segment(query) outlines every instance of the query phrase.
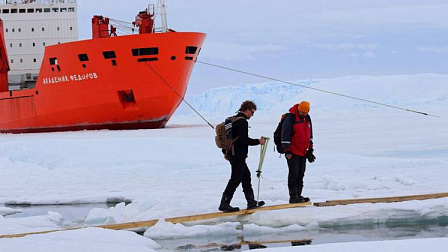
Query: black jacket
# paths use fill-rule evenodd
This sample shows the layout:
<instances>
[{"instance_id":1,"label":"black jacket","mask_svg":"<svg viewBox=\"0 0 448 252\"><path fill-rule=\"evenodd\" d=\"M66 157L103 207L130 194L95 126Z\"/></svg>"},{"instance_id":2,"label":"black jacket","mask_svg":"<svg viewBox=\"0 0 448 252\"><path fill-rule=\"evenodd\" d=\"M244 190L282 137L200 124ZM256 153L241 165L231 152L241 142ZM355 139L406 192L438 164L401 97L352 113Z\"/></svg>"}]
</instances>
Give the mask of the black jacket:
<instances>
[{"instance_id":1,"label":"black jacket","mask_svg":"<svg viewBox=\"0 0 448 252\"><path fill-rule=\"evenodd\" d=\"M235 152L235 156L242 156L247 157L248 151L248 145L252 146L259 145L260 143L258 139L255 139L249 138L248 133L248 123L247 118L243 113L239 112L236 116L237 117L244 117L245 119L238 120L233 123L232 126L232 131L233 137L234 139L239 136L239 138L235 141L234 148Z\"/></svg>"}]
</instances>

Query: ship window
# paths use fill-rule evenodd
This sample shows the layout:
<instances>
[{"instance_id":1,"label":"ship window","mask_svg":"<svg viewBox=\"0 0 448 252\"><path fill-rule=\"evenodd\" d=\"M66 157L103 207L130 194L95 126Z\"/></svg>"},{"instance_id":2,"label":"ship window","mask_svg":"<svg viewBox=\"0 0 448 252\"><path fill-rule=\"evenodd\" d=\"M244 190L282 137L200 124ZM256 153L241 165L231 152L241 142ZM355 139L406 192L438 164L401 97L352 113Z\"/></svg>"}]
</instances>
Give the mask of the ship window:
<instances>
[{"instance_id":1,"label":"ship window","mask_svg":"<svg viewBox=\"0 0 448 252\"><path fill-rule=\"evenodd\" d=\"M51 9L49 8L44 8L44 12L46 12L46 13L51 11Z\"/></svg>"},{"instance_id":2,"label":"ship window","mask_svg":"<svg viewBox=\"0 0 448 252\"><path fill-rule=\"evenodd\" d=\"M10 43L10 47L13 47L13 45L14 44Z\"/></svg>"},{"instance_id":3,"label":"ship window","mask_svg":"<svg viewBox=\"0 0 448 252\"><path fill-rule=\"evenodd\" d=\"M132 52L133 56L137 56L152 55L157 55L158 53L158 48L134 48L136 49L132 49Z\"/></svg>"},{"instance_id":4,"label":"ship window","mask_svg":"<svg viewBox=\"0 0 448 252\"><path fill-rule=\"evenodd\" d=\"M11 9L11 13L17 13L18 10L16 9Z\"/></svg>"},{"instance_id":5,"label":"ship window","mask_svg":"<svg viewBox=\"0 0 448 252\"><path fill-rule=\"evenodd\" d=\"M81 62L85 61L89 61L88 55L86 54L78 54L78 57Z\"/></svg>"},{"instance_id":6,"label":"ship window","mask_svg":"<svg viewBox=\"0 0 448 252\"><path fill-rule=\"evenodd\" d=\"M57 31L60 31L60 27L57 27Z\"/></svg>"},{"instance_id":7,"label":"ship window","mask_svg":"<svg viewBox=\"0 0 448 252\"><path fill-rule=\"evenodd\" d=\"M191 46L187 46L186 49L186 54L195 54L197 50L197 47Z\"/></svg>"},{"instance_id":8,"label":"ship window","mask_svg":"<svg viewBox=\"0 0 448 252\"><path fill-rule=\"evenodd\" d=\"M12 28L12 32L15 32L15 30L16 29Z\"/></svg>"},{"instance_id":9,"label":"ship window","mask_svg":"<svg viewBox=\"0 0 448 252\"><path fill-rule=\"evenodd\" d=\"M8 32L8 28L6 28L5 31Z\"/></svg>"},{"instance_id":10,"label":"ship window","mask_svg":"<svg viewBox=\"0 0 448 252\"><path fill-rule=\"evenodd\" d=\"M31 31L34 32L34 28L31 28Z\"/></svg>"},{"instance_id":11,"label":"ship window","mask_svg":"<svg viewBox=\"0 0 448 252\"><path fill-rule=\"evenodd\" d=\"M67 8L61 8L60 11L63 12L67 12Z\"/></svg>"},{"instance_id":12,"label":"ship window","mask_svg":"<svg viewBox=\"0 0 448 252\"><path fill-rule=\"evenodd\" d=\"M158 61L158 58L141 58L136 61L141 62L155 61Z\"/></svg>"},{"instance_id":13,"label":"ship window","mask_svg":"<svg viewBox=\"0 0 448 252\"><path fill-rule=\"evenodd\" d=\"M193 57L186 56L185 59L186 60L193 60Z\"/></svg>"},{"instance_id":14,"label":"ship window","mask_svg":"<svg viewBox=\"0 0 448 252\"><path fill-rule=\"evenodd\" d=\"M34 9L27 9L27 12L30 13L34 13Z\"/></svg>"},{"instance_id":15,"label":"ship window","mask_svg":"<svg viewBox=\"0 0 448 252\"><path fill-rule=\"evenodd\" d=\"M23 63L23 59L20 59L20 63Z\"/></svg>"},{"instance_id":16,"label":"ship window","mask_svg":"<svg viewBox=\"0 0 448 252\"><path fill-rule=\"evenodd\" d=\"M18 28L18 32L21 32L21 28Z\"/></svg>"},{"instance_id":17,"label":"ship window","mask_svg":"<svg viewBox=\"0 0 448 252\"><path fill-rule=\"evenodd\" d=\"M9 9L3 9L2 13L6 14L9 13Z\"/></svg>"},{"instance_id":18,"label":"ship window","mask_svg":"<svg viewBox=\"0 0 448 252\"><path fill-rule=\"evenodd\" d=\"M33 41L33 47L37 46L36 45Z\"/></svg>"},{"instance_id":19,"label":"ship window","mask_svg":"<svg viewBox=\"0 0 448 252\"><path fill-rule=\"evenodd\" d=\"M44 45L42 46L46 46L46 43L45 42L41 43Z\"/></svg>"},{"instance_id":20,"label":"ship window","mask_svg":"<svg viewBox=\"0 0 448 252\"><path fill-rule=\"evenodd\" d=\"M33 62L35 62L36 64L37 61L35 57L33 60Z\"/></svg>"},{"instance_id":21,"label":"ship window","mask_svg":"<svg viewBox=\"0 0 448 252\"><path fill-rule=\"evenodd\" d=\"M13 59L11 59L11 63L14 63Z\"/></svg>"},{"instance_id":22,"label":"ship window","mask_svg":"<svg viewBox=\"0 0 448 252\"><path fill-rule=\"evenodd\" d=\"M49 61L50 61L50 65L56 65L57 63L57 59L55 56L54 58L50 58Z\"/></svg>"},{"instance_id":23,"label":"ship window","mask_svg":"<svg viewBox=\"0 0 448 252\"><path fill-rule=\"evenodd\" d=\"M75 10L75 8L68 8L69 13L70 12L74 12Z\"/></svg>"},{"instance_id":24,"label":"ship window","mask_svg":"<svg viewBox=\"0 0 448 252\"><path fill-rule=\"evenodd\" d=\"M70 27L70 31L74 30L73 29L73 27Z\"/></svg>"},{"instance_id":25,"label":"ship window","mask_svg":"<svg viewBox=\"0 0 448 252\"><path fill-rule=\"evenodd\" d=\"M59 8L52 8L52 11L55 12L59 12Z\"/></svg>"},{"instance_id":26,"label":"ship window","mask_svg":"<svg viewBox=\"0 0 448 252\"><path fill-rule=\"evenodd\" d=\"M45 29L46 28L42 27L42 31L45 31Z\"/></svg>"},{"instance_id":27,"label":"ship window","mask_svg":"<svg viewBox=\"0 0 448 252\"><path fill-rule=\"evenodd\" d=\"M22 47L22 43L19 43L19 47Z\"/></svg>"},{"instance_id":28,"label":"ship window","mask_svg":"<svg viewBox=\"0 0 448 252\"><path fill-rule=\"evenodd\" d=\"M107 59L111 59L116 58L116 56L115 51L104 51L103 54L104 58Z\"/></svg>"},{"instance_id":29,"label":"ship window","mask_svg":"<svg viewBox=\"0 0 448 252\"><path fill-rule=\"evenodd\" d=\"M42 13L42 9L41 8L37 8L36 11L36 13Z\"/></svg>"},{"instance_id":30,"label":"ship window","mask_svg":"<svg viewBox=\"0 0 448 252\"><path fill-rule=\"evenodd\" d=\"M26 13L26 9L19 9L19 13Z\"/></svg>"}]
</instances>

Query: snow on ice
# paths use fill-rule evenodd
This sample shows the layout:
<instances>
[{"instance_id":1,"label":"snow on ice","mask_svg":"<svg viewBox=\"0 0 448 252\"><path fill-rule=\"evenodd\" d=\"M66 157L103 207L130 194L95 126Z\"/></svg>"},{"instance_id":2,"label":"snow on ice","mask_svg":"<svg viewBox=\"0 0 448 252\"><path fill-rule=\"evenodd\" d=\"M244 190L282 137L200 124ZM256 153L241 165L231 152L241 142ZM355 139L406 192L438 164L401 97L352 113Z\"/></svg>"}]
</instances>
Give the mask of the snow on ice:
<instances>
[{"instance_id":1,"label":"snow on ice","mask_svg":"<svg viewBox=\"0 0 448 252\"><path fill-rule=\"evenodd\" d=\"M214 131L193 113L183 114L177 113L165 129L124 131L94 131L12 135L0 134L0 235L56 229L71 226L119 223L216 212L220 198L230 174L229 165L214 144ZM236 111L243 100L252 99L258 104L259 109L250 121L250 136L256 138L263 136L271 137L281 115L295 103L305 100L311 101L311 114L313 121L316 162L307 166L304 194L315 202L336 199L382 197L447 192L448 134L446 113L448 105L447 75L423 74L408 76L351 76L332 79L306 80L296 82L304 86L336 92L424 112L441 117L425 116L318 92L306 88L273 82L215 89L197 97L192 104L213 124L217 124ZM105 230L93 228L0 240L0 251L93 251L146 251L161 250L160 241L195 238L213 242L215 238L255 237L259 235L277 236L359 225L389 225L399 222L437 222L448 217L448 199L430 200L383 204L361 204L320 208L308 208L260 212L247 216L234 217L185 225L160 221L141 236L130 232ZM433 251L445 251L448 238L434 239L416 239L401 241L378 241L316 245L299 248L304 250L375 251L420 251L429 248ZM287 169L284 159L274 152L271 140L264 164L260 195L267 204L283 204L288 202ZM124 202L109 208L93 208L82 220L70 221L62 213L50 212L46 215L14 217L19 210L12 208L18 204L36 205L101 203ZM258 166L259 147L251 147L248 162L253 173ZM244 208L246 203L239 188L231 204ZM445 237L448 231L442 224L443 234L423 237ZM393 235L386 235L383 240L395 239ZM255 189L258 181L253 174L252 178Z\"/></svg>"}]
</instances>

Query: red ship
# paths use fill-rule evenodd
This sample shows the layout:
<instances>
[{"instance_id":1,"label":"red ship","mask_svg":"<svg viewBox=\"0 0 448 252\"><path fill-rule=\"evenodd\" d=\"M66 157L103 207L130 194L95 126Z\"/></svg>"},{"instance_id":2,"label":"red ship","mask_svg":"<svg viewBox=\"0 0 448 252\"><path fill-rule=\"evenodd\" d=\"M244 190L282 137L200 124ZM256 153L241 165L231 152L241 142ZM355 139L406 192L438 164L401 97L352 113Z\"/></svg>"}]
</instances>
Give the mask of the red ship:
<instances>
[{"instance_id":1,"label":"red ship","mask_svg":"<svg viewBox=\"0 0 448 252\"><path fill-rule=\"evenodd\" d=\"M58 44L46 47L35 87L30 89L13 91L8 89L8 75L9 67L4 35L3 24L0 20L0 133L24 133L108 129L147 129L164 127L184 97L189 79L199 52L206 35L202 33L166 31L167 32L154 33L154 14L147 10L139 13L134 23L138 28L140 34L121 36L116 36L114 27L109 25L109 19L95 15L92 20L92 39Z\"/></svg>"}]
</instances>

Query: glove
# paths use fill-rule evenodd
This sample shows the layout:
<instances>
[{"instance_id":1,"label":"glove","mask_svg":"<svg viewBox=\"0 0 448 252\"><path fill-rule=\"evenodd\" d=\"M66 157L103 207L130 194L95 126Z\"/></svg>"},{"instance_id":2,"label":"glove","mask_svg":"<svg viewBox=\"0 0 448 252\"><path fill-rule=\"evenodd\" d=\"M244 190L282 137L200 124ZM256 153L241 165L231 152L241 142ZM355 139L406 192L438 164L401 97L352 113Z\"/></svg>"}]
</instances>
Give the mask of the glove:
<instances>
[{"instance_id":1,"label":"glove","mask_svg":"<svg viewBox=\"0 0 448 252\"><path fill-rule=\"evenodd\" d=\"M306 154L306 157L309 162L312 163L314 162L316 158L313 154L314 149L313 151L313 149L309 149Z\"/></svg>"}]
</instances>

